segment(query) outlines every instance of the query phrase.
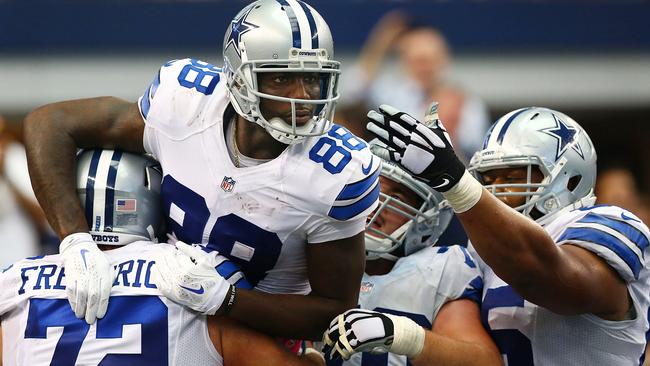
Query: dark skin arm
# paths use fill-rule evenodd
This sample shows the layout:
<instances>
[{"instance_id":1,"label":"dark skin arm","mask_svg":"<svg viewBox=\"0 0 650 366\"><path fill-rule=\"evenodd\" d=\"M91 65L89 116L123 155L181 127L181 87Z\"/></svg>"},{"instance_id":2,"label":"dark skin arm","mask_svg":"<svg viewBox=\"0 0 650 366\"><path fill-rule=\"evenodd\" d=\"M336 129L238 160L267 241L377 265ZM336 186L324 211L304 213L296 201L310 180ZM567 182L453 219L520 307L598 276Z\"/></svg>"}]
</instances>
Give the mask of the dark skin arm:
<instances>
[{"instance_id":1,"label":"dark skin arm","mask_svg":"<svg viewBox=\"0 0 650 366\"><path fill-rule=\"evenodd\" d=\"M77 148L101 147L106 148L120 148L127 151L144 153L143 138L144 124L136 103L132 103L111 97L95 98L69 101L45 105L31 112L24 121L24 136L30 176L35 194L49 222L61 239L72 233L88 231L88 226L75 190L75 156Z\"/></svg>"},{"instance_id":2,"label":"dark skin arm","mask_svg":"<svg viewBox=\"0 0 650 366\"><path fill-rule=\"evenodd\" d=\"M525 299L559 314L568 315L591 313L609 320L624 320L631 305L626 285L617 273L603 260L591 252L571 244L557 246L545 230L532 220L516 212L484 189L481 198L473 208L458 215L477 252L499 277L509 284Z\"/></svg>"},{"instance_id":3,"label":"dark skin arm","mask_svg":"<svg viewBox=\"0 0 650 366\"><path fill-rule=\"evenodd\" d=\"M255 331L239 324L233 320L221 317L210 317L208 321L208 332L213 344L222 357L225 365L254 366L262 364L271 366L275 365L282 366L294 366L325 365L321 359L306 357L298 357L282 347L277 341L268 336Z\"/></svg>"},{"instance_id":4,"label":"dark skin arm","mask_svg":"<svg viewBox=\"0 0 650 366\"><path fill-rule=\"evenodd\" d=\"M471 365L484 366L499 366L503 364L501 356L496 345L482 325L478 305L467 298L446 303L440 310L434 321L433 328L425 333L425 345L421 355L409 361L415 366L436 365L461 366Z\"/></svg>"},{"instance_id":5,"label":"dark skin arm","mask_svg":"<svg viewBox=\"0 0 650 366\"><path fill-rule=\"evenodd\" d=\"M312 291L309 296L295 295L274 295L254 291L238 290L236 302L228 316L268 334L301 339L320 340L323 330L327 328L332 318L348 309L356 307L358 299L360 281L364 270L365 249L363 240L364 236L363 232L352 237L331 242L307 245L308 274Z\"/></svg>"}]
</instances>

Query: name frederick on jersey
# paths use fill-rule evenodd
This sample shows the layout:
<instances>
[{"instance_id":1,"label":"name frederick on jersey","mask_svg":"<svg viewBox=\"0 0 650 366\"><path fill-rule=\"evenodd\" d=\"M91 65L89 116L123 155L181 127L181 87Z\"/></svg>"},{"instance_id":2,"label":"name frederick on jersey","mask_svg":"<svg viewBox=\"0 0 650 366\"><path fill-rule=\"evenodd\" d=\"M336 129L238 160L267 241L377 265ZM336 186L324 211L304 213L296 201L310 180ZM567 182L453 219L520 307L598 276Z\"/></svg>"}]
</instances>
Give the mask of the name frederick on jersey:
<instances>
[{"instance_id":1,"label":"name frederick on jersey","mask_svg":"<svg viewBox=\"0 0 650 366\"><path fill-rule=\"evenodd\" d=\"M22 283L18 291L18 295L24 294L28 290L34 291L55 290L65 290L65 272L62 266L54 264L45 264L30 266L26 265L19 269ZM117 275L112 287L119 286L137 288L147 288L154 289L158 288L151 281L151 269L155 261L141 259L125 261L114 266Z\"/></svg>"}]
</instances>

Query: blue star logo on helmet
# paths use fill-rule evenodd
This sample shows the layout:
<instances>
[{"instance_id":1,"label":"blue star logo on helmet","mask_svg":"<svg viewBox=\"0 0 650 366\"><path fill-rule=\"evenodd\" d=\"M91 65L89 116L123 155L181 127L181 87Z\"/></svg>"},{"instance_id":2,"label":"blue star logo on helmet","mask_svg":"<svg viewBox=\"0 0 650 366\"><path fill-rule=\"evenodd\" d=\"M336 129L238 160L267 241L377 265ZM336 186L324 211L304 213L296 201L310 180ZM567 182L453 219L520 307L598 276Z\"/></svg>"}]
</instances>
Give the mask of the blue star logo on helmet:
<instances>
[{"instance_id":1,"label":"blue star logo on helmet","mask_svg":"<svg viewBox=\"0 0 650 366\"><path fill-rule=\"evenodd\" d=\"M246 19L247 17L253 9L253 6L250 6L239 18L235 18L231 23L230 35L227 43L225 48L229 47L232 44L236 51L239 56L241 57L239 46L241 39L242 35L254 29L259 28L257 25L247 22Z\"/></svg>"},{"instance_id":2,"label":"blue star logo on helmet","mask_svg":"<svg viewBox=\"0 0 650 366\"><path fill-rule=\"evenodd\" d=\"M557 142L556 155L555 160L559 159L570 147L584 160L584 154L576 138L578 131L575 127L568 125L554 114L552 115L555 121L555 125L556 126L540 130L542 132L556 138Z\"/></svg>"}]
</instances>

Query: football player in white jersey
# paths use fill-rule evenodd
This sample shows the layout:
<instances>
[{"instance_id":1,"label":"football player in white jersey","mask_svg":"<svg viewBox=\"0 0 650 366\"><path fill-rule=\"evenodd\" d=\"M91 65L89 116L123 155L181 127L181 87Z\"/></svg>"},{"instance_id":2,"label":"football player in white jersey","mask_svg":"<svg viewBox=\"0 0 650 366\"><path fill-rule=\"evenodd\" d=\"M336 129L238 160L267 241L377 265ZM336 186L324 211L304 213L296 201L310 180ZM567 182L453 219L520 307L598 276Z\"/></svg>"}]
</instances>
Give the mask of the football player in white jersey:
<instances>
[{"instance_id":1,"label":"football player in white jersey","mask_svg":"<svg viewBox=\"0 0 650 366\"><path fill-rule=\"evenodd\" d=\"M162 216L159 198L162 177L157 162L143 156L111 150L83 152L79 158L77 173L77 188L82 204L97 204L110 197L117 199L117 205L102 214L114 218L112 230L95 231L92 236L100 243L117 275L111 289L111 303L104 318L92 325L76 317L66 300L66 286L69 280L63 271L61 255L53 255L27 258L12 265L0 274L0 314L3 345L0 353L3 366L26 365L191 365L195 366L272 364L277 365L322 365L324 360L300 358L287 351L270 337L243 327L226 318L206 317L166 299L151 281L151 271L156 265L152 259L159 253L173 250L174 246L152 242L159 232ZM185 244L178 245L191 255L202 254L203 261L185 265L201 267L204 272L214 272L234 266L223 257ZM106 171L103 179L92 179L92 159L96 154L112 156L114 164L98 168Z\"/></svg>"},{"instance_id":2,"label":"football player in white jersey","mask_svg":"<svg viewBox=\"0 0 650 366\"><path fill-rule=\"evenodd\" d=\"M328 26L316 10L300 0L259 0L245 7L229 25L224 38L224 68L193 59L174 60L163 65L138 103L105 97L50 104L31 112L25 120L25 135L30 172L37 196L55 230L63 240L59 248L69 277L75 280L68 292L76 315L91 323L106 312L110 275L107 257L99 251L88 232L87 217L95 229L111 226L97 217L103 206L82 209L76 200L70 175L76 147L117 147L130 151L151 153L163 165L162 201L170 230L183 242L204 244L236 262L258 291L239 290L229 316L272 335L317 339L332 317L356 304L364 260L363 233L366 217L375 207L379 193L379 161L374 159L365 142L331 121L338 95L339 63L333 60L333 42ZM89 267L81 265L80 250L88 250ZM99 166L111 161L96 161Z\"/></svg>"},{"instance_id":3,"label":"football player in white jersey","mask_svg":"<svg viewBox=\"0 0 650 366\"><path fill-rule=\"evenodd\" d=\"M381 183L380 206L369 218L366 230L367 261L359 296L359 309L352 309L334 319L324 335L325 353L336 357L328 360L328 365L408 365L452 364L465 365L501 365L502 361L498 349L482 325L479 308L482 291L481 275L473 259L466 249L458 245L446 246L433 246L447 227L453 213L442 196L392 163L384 163L380 177ZM342 335L338 329L346 329Z\"/></svg>"},{"instance_id":4,"label":"football player in white jersey","mask_svg":"<svg viewBox=\"0 0 650 366\"><path fill-rule=\"evenodd\" d=\"M368 128L390 147L376 152L395 161L443 193L459 216L474 248L482 260L484 286L482 316L508 365L637 365L643 362L647 334L650 290L647 252L650 234L646 225L630 212L616 206L594 206L593 188L596 176L596 153L593 145L583 128L567 115L550 109L533 107L515 110L500 118L486 136L483 148L472 159L470 169L486 185L487 189L465 169L455 155L447 134L435 113L430 114L424 124L390 106L381 106L379 112L370 111Z\"/></svg>"}]
</instances>

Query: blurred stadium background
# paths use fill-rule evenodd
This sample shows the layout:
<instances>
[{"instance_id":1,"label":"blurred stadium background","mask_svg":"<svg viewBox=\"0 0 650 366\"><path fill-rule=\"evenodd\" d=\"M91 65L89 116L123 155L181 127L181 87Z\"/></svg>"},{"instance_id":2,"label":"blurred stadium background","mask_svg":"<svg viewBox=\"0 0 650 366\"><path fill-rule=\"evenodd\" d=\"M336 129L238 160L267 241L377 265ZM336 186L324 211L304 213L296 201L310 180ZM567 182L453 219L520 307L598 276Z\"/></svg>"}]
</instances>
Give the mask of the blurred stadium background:
<instances>
[{"instance_id":1,"label":"blurred stadium background","mask_svg":"<svg viewBox=\"0 0 650 366\"><path fill-rule=\"evenodd\" d=\"M588 130L597 148L601 166L622 165L633 172L643 200L650 189L650 50L650 1L630 0L567 1L483 0L432 1L418 0L312 0L311 4L327 19L334 36L337 56L343 63L343 78L373 26L382 15L393 9L400 9L417 21L437 28L446 36L455 57L447 78L486 101L492 119L512 109L529 105L541 105L560 110L572 116ZM231 19L248 0L107 0L103 1L59 0L0 0L0 114L5 116L9 132L19 138L22 119L29 111L42 104L68 99L105 95L114 95L134 102L147 87L160 65L169 59L193 57L221 65L221 47L223 34ZM383 72L394 72L395 63L385 68Z\"/></svg>"}]
</instances>

